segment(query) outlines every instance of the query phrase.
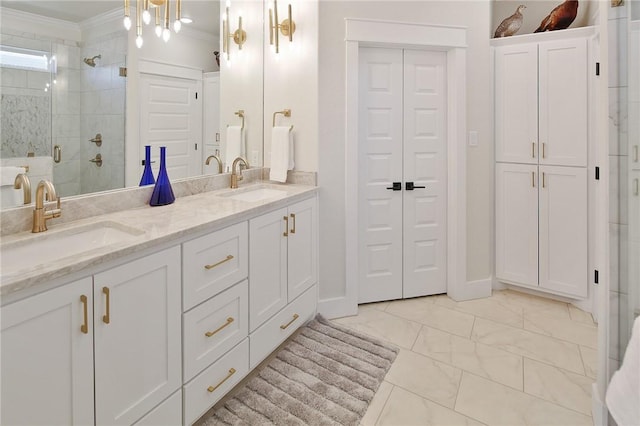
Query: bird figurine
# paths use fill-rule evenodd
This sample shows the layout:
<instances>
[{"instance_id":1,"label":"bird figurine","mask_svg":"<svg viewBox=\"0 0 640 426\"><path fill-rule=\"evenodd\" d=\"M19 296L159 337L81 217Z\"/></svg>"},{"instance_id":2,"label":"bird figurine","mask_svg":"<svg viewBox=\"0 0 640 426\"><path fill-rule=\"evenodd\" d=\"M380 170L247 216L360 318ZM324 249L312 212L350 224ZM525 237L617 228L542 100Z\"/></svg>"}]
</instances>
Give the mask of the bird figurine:
<instances>
[{"instance_id":1,"label":"bird figurine","mask_svg":"<svg viewBox=\"0 0 640 426\"><path fill-rule=\"evenodd\" d=\"M554 8L549 15L544 18L538 28L534 31L535 33L547 31L559 30L568 28L575 19L577 15L578 5L578 0L565 0L564 2Z\"/></svg>"},{"instance_id":2,"label":"bird figurine","mask_svg":"<svg viewBox=\"0 0 640 426\"><path fill-rule=\"evenodd\" d=\"M523 17L522 12L526 7L525 5L519 5L515 13L508 17L504 19L496 29L495 31L494 38L506 37L514 35L518 31L522 25L523 21Z\"/></svg>"}]
</instances>

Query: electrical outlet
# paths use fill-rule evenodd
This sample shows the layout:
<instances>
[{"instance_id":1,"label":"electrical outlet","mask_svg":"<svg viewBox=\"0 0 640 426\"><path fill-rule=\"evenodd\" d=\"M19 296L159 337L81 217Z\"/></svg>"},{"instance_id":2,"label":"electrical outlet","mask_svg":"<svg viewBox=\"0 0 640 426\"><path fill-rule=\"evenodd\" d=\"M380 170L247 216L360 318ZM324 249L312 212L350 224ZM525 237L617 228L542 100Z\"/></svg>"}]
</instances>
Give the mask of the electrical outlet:
<instances>
[{"instance_id":1,"label":"electrical outlet","mask_svg":"<svg viewBox=\"0 0 640 426\"><path fill-rule=\"evenodd\" d=\"M250 163L253 164L258 164L259 160L259 151L257 150L253 150L251 153Z\"/></svg>"}]
</instances>

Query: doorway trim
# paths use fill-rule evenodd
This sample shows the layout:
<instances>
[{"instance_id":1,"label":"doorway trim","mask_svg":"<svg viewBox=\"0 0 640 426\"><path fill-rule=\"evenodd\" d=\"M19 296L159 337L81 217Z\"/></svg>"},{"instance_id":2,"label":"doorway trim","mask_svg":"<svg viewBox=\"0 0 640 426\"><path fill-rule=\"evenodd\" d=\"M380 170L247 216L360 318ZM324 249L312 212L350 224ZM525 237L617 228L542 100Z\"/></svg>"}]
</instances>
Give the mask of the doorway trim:
<instances>
[{"instance_id":1,"label":"doorway trim","mask_svg":"<svg viewBox=\"0 0 640 426\"><path fill-rule=\"evenodd\" d=\"M463 300L478 297L476 288L467 285L466 276L466 49L466 27L434 25L402 22L346 18L346 96L345 199L346 269L346 305L340 310L346 314L357 314L358 288L358 184L358 144L359 47L366 46L412 48L445 51L447 55L447 164L447 294L455 300Z\"/></svg>"}]
</instances>

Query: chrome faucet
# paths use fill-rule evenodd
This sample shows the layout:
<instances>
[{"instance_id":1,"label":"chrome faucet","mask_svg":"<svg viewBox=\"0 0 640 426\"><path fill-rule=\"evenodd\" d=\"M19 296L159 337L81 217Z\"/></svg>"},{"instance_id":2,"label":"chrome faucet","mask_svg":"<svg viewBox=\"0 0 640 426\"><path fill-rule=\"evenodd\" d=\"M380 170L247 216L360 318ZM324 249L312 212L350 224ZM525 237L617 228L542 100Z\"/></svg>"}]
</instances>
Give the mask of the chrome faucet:
<instances>
[{"instance_id":1,"label":"chrome faucet","mask_svg":"<svg viewBox=\"0 0 640 426\"><path fill-rule=\"evenodd\" d=\"M32 232L35 233L43 232L47 230L46 221L52 218L56 218L61 216L61 209L60 198L57 197L54 185L50 182L46 180L41 180L37 187L35 195L36 198L35 203L35 208L33 214L33 221ZM57 206L55 209L45 210L44 206L45 196L47 201L52 201L57 200Z\"/></svg>"},{"instance_id":2,"label":"chrome faucet","mask_svg":"<svg viewBox=\"0 0 640 426\"><path fill-rule=\"evenodd\" d=\"M238 181L243 180L242 171L242 167L247 169L250 167L248 162L242 157L238 157L232 162L231 175L231 188L234 189L238 188ZM238 163L242 163L239 168ZM238 173L235 172L238 167Z\"/></svg>"},{"instance_id":3,"label":"chrome faucet","mask_svg":"<svg viewBox=\"0 0 640 426\"><path fill-rule=\"evenodd\" d=\"M30 181L28 177L25 173L21 173L16 176L14 183L14 189L23 189L23 204L27 205L31 203L31 186Z\"/></svg>"},{"instance_id":4,"label":"chrome faucet","mask_svg":"<svg viewBox=\"0 0 640 426\"><path fill-rule=\"evenodd\" d=\"M218 155L210 155L206 160L205 165L209 165L211 161L211 159L215 159L218 163L218 172L220 175L223 171L223 165L222 161Z\"/></svg>"}]
</instances>

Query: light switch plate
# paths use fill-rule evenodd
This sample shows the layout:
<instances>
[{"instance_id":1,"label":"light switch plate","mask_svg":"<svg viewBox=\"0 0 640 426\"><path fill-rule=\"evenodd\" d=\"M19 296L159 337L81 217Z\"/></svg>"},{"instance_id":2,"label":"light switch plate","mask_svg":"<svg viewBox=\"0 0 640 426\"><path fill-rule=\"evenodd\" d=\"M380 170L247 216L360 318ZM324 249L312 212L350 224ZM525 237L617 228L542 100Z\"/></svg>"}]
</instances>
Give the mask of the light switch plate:
<instances>
[{"instance_id":1,"label":"light switch plate","mask_svg":"<svg viewBox=\"0 0 640 426\"><path fill-rule=\"evenodd\" d=\"M478 132L476 131L469 131L468 140L468 145L471 146L478 146Z\"/></svg>"}]
</instances>

